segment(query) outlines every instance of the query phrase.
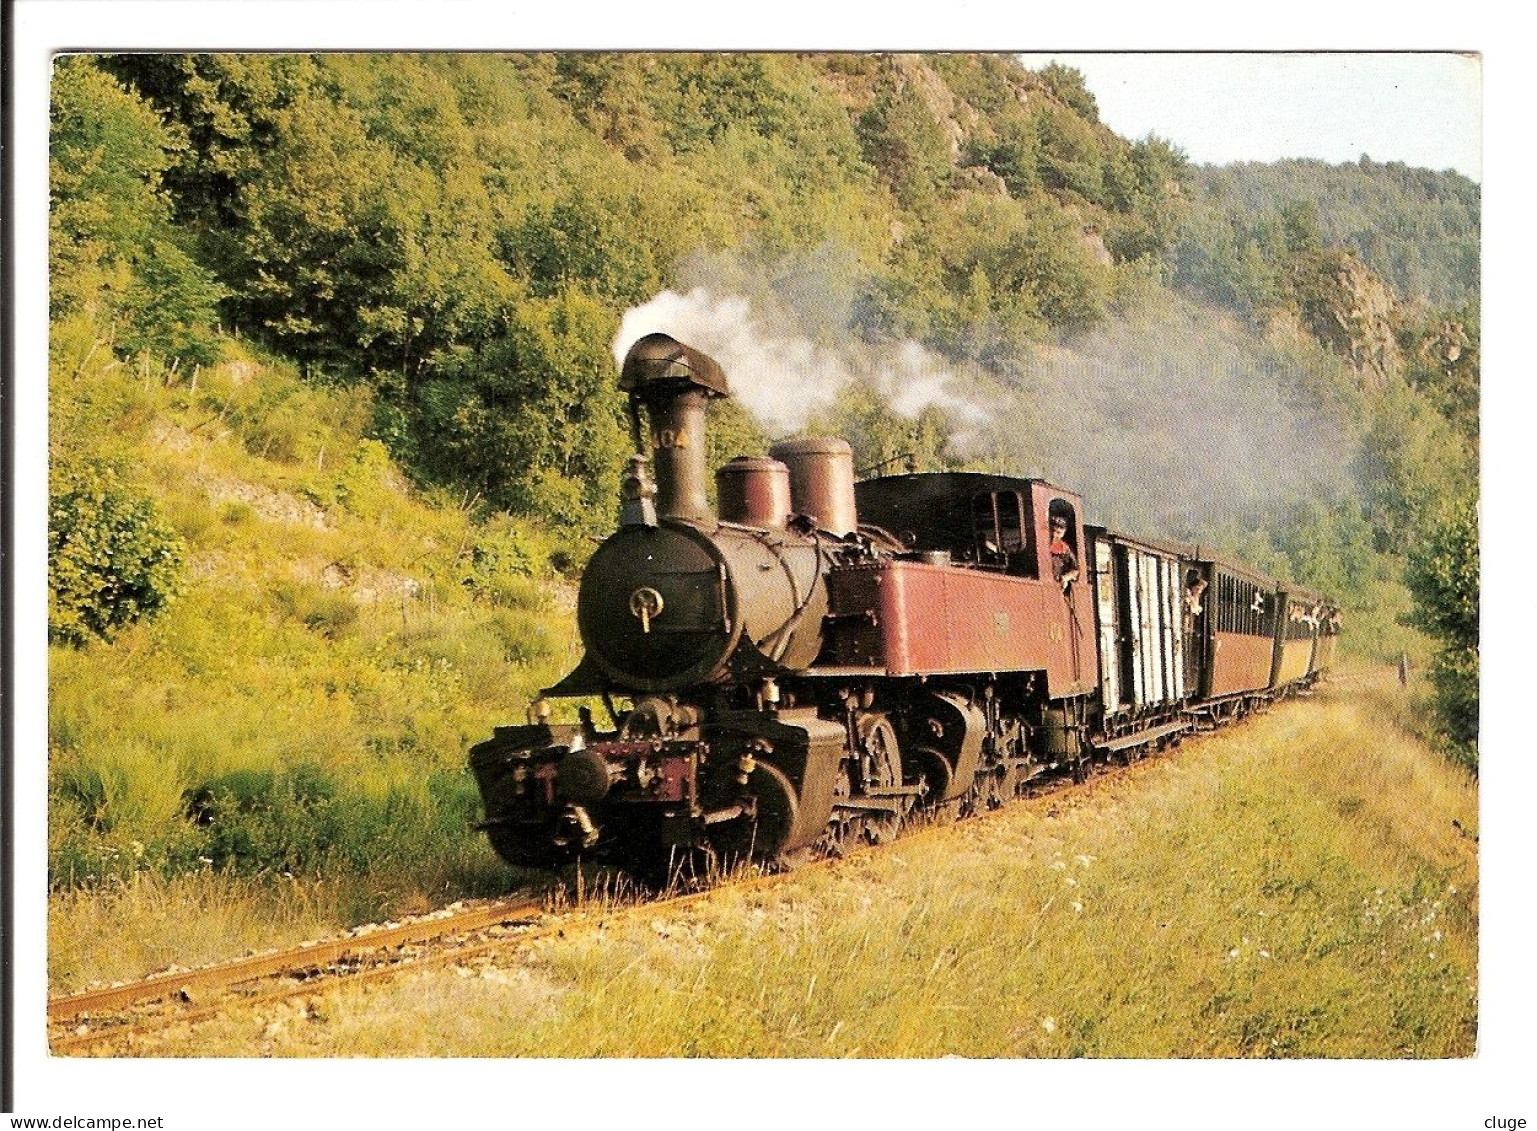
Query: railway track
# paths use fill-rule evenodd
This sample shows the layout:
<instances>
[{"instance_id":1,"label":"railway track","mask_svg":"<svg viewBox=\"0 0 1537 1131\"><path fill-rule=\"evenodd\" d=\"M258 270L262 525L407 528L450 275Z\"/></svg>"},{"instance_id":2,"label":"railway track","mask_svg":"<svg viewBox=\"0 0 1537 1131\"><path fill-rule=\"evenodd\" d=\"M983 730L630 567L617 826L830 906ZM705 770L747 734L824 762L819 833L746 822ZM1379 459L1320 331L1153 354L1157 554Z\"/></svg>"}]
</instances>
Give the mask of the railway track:
<instances>
[{"instance_id":1,"label":"railway track","mask_svg":"<svg viewBox=\"0 0 1537 1131\"><path fill-rule=\"evenodd\" d=\"M196 969L156 975L150 978L50 999L47 1011L53 1053L72 1054L115 1039L120 1041L167 1027L204 1020L236 1006L283 999L313 991L316 980L390 969L410 960L413 951L445 939L534 928L547 913L547 900L500 900L353 935Z\"/></svg>"},{"instance_id":2,"label":"railway track","mask_svg":"<svg viewBox=\"0 0 1537 1131\"><path fill-rule=\"evenodd\" d=\"M566 889L541 898L496 901L287 950L55 998L48 1003L49 1043L53 1055L123 1055L143 1050L156 1034L230 1013L320 996L334 987L382 981L409 971L466 962L541 939L595 928L619 915L677 909L729 887L736 891L770 885L823 868L834 868L880 849L874 845L808 861L786 870L745 870L690 891L622 902ZM1024 807L1076 807L1162 758L1152 753L1129 761L1102 764L1081 783L1058 777L1029 783L1019 801L996 811L1001 814ZM902 832L901 841L928 837L956 827L952 820L918 821ZM1198 744L1205 732L1187 735L1184 741ZM967 820L987 820L993 813L983 813Z\"/></svg>"}]
</instances>

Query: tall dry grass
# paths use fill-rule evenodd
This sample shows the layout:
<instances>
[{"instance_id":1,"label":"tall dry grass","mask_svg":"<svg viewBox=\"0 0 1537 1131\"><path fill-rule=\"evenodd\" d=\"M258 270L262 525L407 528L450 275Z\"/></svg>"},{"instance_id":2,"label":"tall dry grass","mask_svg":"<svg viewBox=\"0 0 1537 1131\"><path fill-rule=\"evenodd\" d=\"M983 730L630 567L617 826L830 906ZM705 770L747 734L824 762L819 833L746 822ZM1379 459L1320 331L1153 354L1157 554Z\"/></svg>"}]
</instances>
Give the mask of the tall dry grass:
<instances>
[{"instance_id":1,"label":"tall dry grass","mask_svg":"<svg viewBox=\"0 0 1537 1131\"><path fill-rule=\"evenodd\" d=\"M993 818L903 841L879 854L800 874L771 889L726 891L684 910L609 914L603 926L489 966L419 975L380 993L343 993L293 1025L230 1019L162 1050L174 1054L611 1057L1463 1057L1474 1051L1478 864L1468 831L1476 826L1475 784L1405 733L1396 690L1352 684L1279 709L1091 791L1017 806Z\"/></svg>"}]
</instances>

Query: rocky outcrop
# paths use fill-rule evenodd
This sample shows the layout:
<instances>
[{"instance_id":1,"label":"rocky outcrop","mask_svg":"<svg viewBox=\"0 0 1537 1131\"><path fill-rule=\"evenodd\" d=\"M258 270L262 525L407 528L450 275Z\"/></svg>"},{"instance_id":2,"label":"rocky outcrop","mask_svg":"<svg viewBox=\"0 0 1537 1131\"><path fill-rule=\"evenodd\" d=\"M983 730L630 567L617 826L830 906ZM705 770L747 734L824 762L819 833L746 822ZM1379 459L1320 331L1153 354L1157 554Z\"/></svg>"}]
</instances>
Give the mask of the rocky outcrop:
<instances>
[{"instance_id":1,"label":"rocky outcrop","mask_svg":"<svg viewBox=\"0 0 1537 1131\"><path fill-rule=\"evenodd\" d=\"M1380 389L1403 372L1405 360L1396 335L1401 320L1395 297L1387 285L1347 250L1330 250L1302 256L1293 275L1300 315L1307 330L1330 351L1342 357L1359 373L1367 386Z\"/></svg>"}]
</instances>

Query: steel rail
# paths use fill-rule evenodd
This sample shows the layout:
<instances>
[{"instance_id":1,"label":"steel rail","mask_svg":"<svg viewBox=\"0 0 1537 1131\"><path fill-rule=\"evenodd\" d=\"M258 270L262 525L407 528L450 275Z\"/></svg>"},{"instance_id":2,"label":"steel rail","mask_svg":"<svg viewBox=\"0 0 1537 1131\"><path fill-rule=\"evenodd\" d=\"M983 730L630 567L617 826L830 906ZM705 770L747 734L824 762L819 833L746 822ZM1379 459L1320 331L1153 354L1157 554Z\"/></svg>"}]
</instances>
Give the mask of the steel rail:
<instances>
[{"instance_id":1,"label":"steel rail","mask_svg":"<svg viewBox=\"0 0 1537 1131\"><path fill-rule=\"evenodd\" d=\"M146 979L51 999L46 1010L49 1022L58 1022L159 1000L193 988L219 988L295 970L327 965L351 954L430 941L449 934L466 932L534 916L545 910L543 901L504 901L436 919L421 919L369 932L199 968L153 976Z\"/></svg>"}]
</instances>

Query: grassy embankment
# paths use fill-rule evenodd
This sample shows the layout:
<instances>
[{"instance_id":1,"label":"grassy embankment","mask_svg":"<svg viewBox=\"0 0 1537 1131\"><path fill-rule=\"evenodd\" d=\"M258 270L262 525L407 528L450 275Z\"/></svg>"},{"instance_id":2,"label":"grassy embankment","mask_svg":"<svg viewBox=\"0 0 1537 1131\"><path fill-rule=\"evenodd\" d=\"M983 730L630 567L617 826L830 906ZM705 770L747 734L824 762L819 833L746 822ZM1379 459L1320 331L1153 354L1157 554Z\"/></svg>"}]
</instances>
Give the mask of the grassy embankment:
<instances>
[{"instance_id":1,"label":"grassy embankment","mask_svg":"<svg viewBox=\"0 0 1537 1131\"><path fill-rule=\"evenodd\" d=\"M1014 807L988 820L933 833L763 891L727 891L681 912L634 912L499 967L424 973L378 993L349 992L287 1017L226 1020L162 1048L167 1055L889 1057L1464 1057L1475 1051L1477 867L1475 843L1452 823L1476 832L1476 786L1410 735L1409 703L1396 687L1352 682L1289 705L1099 787L1082 802L1060 798Z\"/></svg>"},{"instance_id":2,"label":"grassy embankment","mask_svg":"<svg viewBox=\"0 0 1537 1131\"><path fill-rule=\"evenodd\" d=\"M55 990L142 974L165 963L210 960L476 894L507 891L509 874L472 827L480 806L465 765L466 748L498 723L518 721L529 697L575 663L574 619L549 559L572 551L573 536L474 513L473 506L408 490L379 445L362 437L371 411L365 393L309 387L288 369L245 358L188 376L118 364L78 326L59 333L52 369L54 459L109 459L129 488L150 498L187 545L186 590L161 618L82 648L49 648L49 750L50 980Z\"/></svg>"}]
</instances>

